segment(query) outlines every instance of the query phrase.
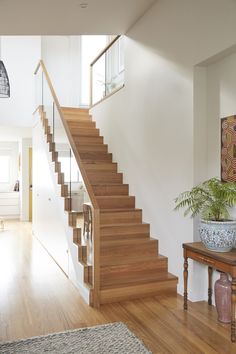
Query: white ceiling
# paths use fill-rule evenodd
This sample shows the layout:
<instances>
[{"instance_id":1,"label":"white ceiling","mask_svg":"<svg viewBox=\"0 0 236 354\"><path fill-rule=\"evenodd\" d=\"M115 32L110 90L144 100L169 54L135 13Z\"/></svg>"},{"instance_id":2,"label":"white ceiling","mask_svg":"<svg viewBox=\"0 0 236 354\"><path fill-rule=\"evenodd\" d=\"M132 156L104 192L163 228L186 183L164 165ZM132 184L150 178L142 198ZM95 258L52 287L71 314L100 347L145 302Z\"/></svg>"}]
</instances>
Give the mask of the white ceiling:
<instances>
[{"instance_id":1,"label":"white ceiling","mask_svg":"<svg viewBox=\"0 0 236 354\"><path fill-rule=\"evenodd\" d=\"M0 0L0 35L53 35L100 34L124 34L144 13L156 0ZM88 8L82 9L80 5L86 3Z\"/></svg>"}]
</instances>

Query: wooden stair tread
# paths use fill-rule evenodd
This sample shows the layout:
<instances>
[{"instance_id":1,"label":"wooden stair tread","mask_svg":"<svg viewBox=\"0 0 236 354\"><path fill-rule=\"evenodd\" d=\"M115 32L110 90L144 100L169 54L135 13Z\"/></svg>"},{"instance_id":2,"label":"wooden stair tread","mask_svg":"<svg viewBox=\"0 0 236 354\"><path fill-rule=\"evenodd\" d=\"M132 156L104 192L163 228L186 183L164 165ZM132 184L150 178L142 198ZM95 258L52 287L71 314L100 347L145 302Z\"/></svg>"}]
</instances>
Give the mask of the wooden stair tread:
<instances>
[{"instance_id":1,"label":"wooden stair tread","mask_svg":"<svg viewBox=\"0 0 236 354\"><path fill-rule=\"evenodd\" d=\"M101 228L119 227L127 227L127 224L125 223L112 223L114 224L105 225L101 225ZM141 225L148 225L150 224L145 222L142 222L138 223L129 223L128 225L129 227Z\"/></svg>"},{"instance_id":2,"label":"wooden stair tread","mask_svg":"<svg viewBox=\"0 0 236 354\"><path fill-rule=\"evenodd\" d=\"M103 241L112 239L115 240L123 240L143 238L149 238L150 232L150 226L148 223L144 223L140 221L135 223L131 222L127 224L127 223L112 224L100 225L100 229L101 239Z\"/></svg>"},{"instance_id":3,"label":"wooden stair tread","mask_svg":"<svg viewBox=\"0 0 236 354\"><path fill-rule=\"evenodd\" d=\"M121 208L117 209L103 209L99 211L102 213L118 213L129 212L138 211L142 211L142 209L136 208L126 208L122 209Z\"/></svg>"},{"instance_id":4,"label":"wooden stair tread","mask_svg":"<svg viewBox=\"0 0 236 354\"><path fill-rule=\"evenodd\" d=\"M167 273L166 276L164 273L163 279L162 279L155 281L144 280L140 283L139 281L137 284L132 284L132 288L134 286L140 286L142 284L153 284L158 283L162 281L178 281L178 278L172 274L171 273ZM130 287L129 284L125 283L124 284L120 283L122 284L117 284L117 286L113 285L112 286L108 286L105 288L103 289L123 288L126 288Z\"/></svg>"},{"instance_id":5,"label":"wooden stair tread","mask_svg":"<svg viewBox=\"0 0 236 354\"><path fill-rule=\"evenodd\" d=\"M65 113L65 112L78 113L89 113L89 108L80 108L63 106L62 108L61 106L61 110Z\"/></svg>"},{"instance_id":6,"label":"wooden stair tread","mask_svg":"<svg viewBox=\"0 0 236 354\"><path fill-rule=\"evenodd\" d=\"M139 282L130 285L126 284L120 285L120 284L116 287L113 285L104 289L101 289L100 294L100 303L102 304L123 301L145 297L149 297L161 295L176 295L176 290L178 281L177 277L176 277L168 273L166 279L149 282L151 281L145 282Z\"/></svg>"},{"instance_id":7,"label":"wooden stair tread","mask_svg":"<svg viewBox=\"0 0 236 354\"><path fill-rule=\"evenodd\" d=\"M144 255L139 257L140 258L134 257L130 257L126 260L124 259L122 263L119 263L119 265L126 265L138 263L143 263L151 261L157 261L169 259L167 257L159 253L154 256L148 256ZM115 263L114 266L118 263L117 262L113 262ZM105 265L101 267L107 267L107 265ZM110 266L112 267L113 265L111 264Z\"/></svg>"},{"instance_id":8,"label":"wooden stair tread","mask_svg":"<svg viewBox=\"0 0 236 354\"><path fill-rule=\"evenodd\" d=\"M123 199L126 200L128 198L134 198L134 196L127 195L129 196L123 195L110 195L112 196L108 195L110 196L97 196L96 199L98 200L106 198L107 199L111 199L111 200L115 198Z\"/></svg>"},{"instance_id":9,"label":"wooden stair tread","mask_svg":"<svg viewBox=\"0 0 236 354\"><path fill-rule=\"evenodd\" d=\"M158 241L157 239L149 237L150 238L145 239L125 240L102 240L101 243L101 247L120 246L132 246L135 242L135 245L139 244L142 245L142 244L154 241Z\"/></svg>"},{"instance_id":10,"label":"wooden stair tread","mask_svg":"<svg viewBox=\"0 0 236 354\"><path fill-rule=\"evenodd\" d=\"M108 187L106 186L111 187L117 187L117 183L109 183L109 185L102 183L100 183L96 184L95 182L91 184L93 187ZM128 188L128 184L120 183L121 186L127 186Z\"/></svg>"},{"instance_id":11,"label":"wooden stair tread","mask_svg":"<svg viewBox=\"0 0 236 354\"><path fill-rule=\"evenodd\" d=\"M102 267L113 266L117 266L126 265L134 263L137 263L137 259L138 259L140 263L142 259L143 261L144 259L149 260L156 257L159 257L159 255L157 252L156 255L144 255L137 257L136 255L124 257L125 256L117 256L109 259L109 258L103 260ZM157 240L156 240L157 242L159 241Z\"/></svg>"},{"instance_id":12,"label":"wooden stair tread","mask_svg":"<svg viewBox=\"0 0 236 354\"><path fill-rule=\"evenodd\" d=\"M144 279L145 280L139 281L136 284L134 283L131 285L125 282L126 283L115 284L111 285L107 285L103 287L102 286L102 290L114 289L121 288L127 288L136 286L138 287L141 285L150 284L154 284L165 281L169 282L170 281L174 281L174 282L178 280L178 278L172 274L167 272L166 274L163 274L163 277L159 279L152 281Z\"/></svg>"}]
</instances>

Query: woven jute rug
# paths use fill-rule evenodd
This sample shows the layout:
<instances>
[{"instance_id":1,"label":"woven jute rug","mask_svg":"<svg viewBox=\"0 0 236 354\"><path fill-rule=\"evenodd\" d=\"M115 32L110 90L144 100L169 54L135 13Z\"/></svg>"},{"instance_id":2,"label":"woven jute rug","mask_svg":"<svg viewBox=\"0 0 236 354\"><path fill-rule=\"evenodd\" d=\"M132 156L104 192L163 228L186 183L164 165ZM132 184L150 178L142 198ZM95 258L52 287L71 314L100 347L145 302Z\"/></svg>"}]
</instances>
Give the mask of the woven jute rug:
<instances>
[{"instance_id":1,"label":"woven jute rug","mask_svg":"<svg viewBox=\"0 0 236 354\"><path fill-rule=\"evenodd\" d=\"M9 354L25 354L40 354L44 353L51 354L99 354L149 354L151 353L144 345L141 340L136 337L123 323L116 323L112 324L102 325L94 327L85 328L42 336L17 341L0 343L0 353Z\"/></svg>"}]
</instances>

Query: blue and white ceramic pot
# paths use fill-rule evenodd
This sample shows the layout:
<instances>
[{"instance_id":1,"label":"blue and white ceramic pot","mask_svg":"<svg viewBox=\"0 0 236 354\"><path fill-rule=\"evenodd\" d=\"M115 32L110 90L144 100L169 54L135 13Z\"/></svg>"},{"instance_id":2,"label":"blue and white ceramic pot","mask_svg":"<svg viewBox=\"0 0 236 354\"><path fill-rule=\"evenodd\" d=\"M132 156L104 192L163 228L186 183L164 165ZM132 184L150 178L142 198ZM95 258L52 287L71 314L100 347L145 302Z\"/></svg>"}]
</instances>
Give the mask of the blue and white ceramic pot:
<instances>
[{"instance_id":1,"label":"blue and white ceramic pot","mask_svg":"<svg viewBox=\"0 0 236 354\"><path fill-rule=\"evenodd\" d=\"M219 252L229 252L233 247L235 243L236 239L236 220L232 221L215 221L201 220L199 230L201 240L206 248L212 251Z\"/></svg>"}]
</instances>

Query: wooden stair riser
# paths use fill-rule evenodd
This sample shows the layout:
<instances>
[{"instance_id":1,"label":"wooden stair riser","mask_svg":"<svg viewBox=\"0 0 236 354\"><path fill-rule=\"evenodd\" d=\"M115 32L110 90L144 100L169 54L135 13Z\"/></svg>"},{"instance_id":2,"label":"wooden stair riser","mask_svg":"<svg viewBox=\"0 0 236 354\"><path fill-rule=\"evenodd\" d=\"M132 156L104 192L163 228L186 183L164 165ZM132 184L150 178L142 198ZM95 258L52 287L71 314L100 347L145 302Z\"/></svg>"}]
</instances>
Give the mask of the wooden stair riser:
<instances>
[{"instance_id":1,"label":"wooden stair riser","mask_svg":"<svg viewBox=\"0 0 236 354\"><path fill-rule=\"evenodd\" d=\"M102 171L117 172L117 163L95 163L89 164L83 163L84 167L87 172L98 171Z\"/></svg>"},{"instance_id":2,"label":"wooden stair riser","mask_svg":"<svg viewBox=\"0 0 236 354\"><path fill-rule=\"evenodd\" d=\"M45 134L49 133L48 132L47 129L44 129L49 127L49 123L47 118L41 118L42 123L44 130Z\"/></svg>"},{"instance_id":3,"label":"wooden stair riser","mask_svg":"<svg viewBox=\"0 0 236 354\"><path fill-rule=\"evenodd\" d=\"M67 123L69 127L71 130L81 128L96 129L96 123L92 121L86 120L78 120L76 121L68 120Z\"/></svg>"},{"instance_id":4,"label":"wooden stair riser","mask_svg":"<svg viewBox=\"0 0 236 354\"><path fill-rule=\"evenodd\" d=\"M49 145L49 152L53 152L51 153L55 152L55 143L53 142L51 142L47 145Z\"/></svg>"},{"instance_id":5,"label":"wooden stair riser","mask_svg":"<svg viewBox=\"0 0 236 354\"><path fill-rule=\"evenodd\" d=\"M73 139L77 146L88 145L94 145L103 144L103 137L99 136L91 136L93 137L87 136L78 136L80 137L74 136Z\"/></svg>"},{"instance_id":6,"label":"wooden stair riser","mask_svg":"<svg viewBox=\"0 0 236 354\"><path fill-rule=\"evenodd\" d=\"M126 184L120 184L114 185L110 184L112 185L94 185L92 186L95 196L104 196L121 195L128 195L129 193L129 186Z\"/></svg>"},{"instance_id":7,"label":"wooden stair riser","mask_svg":"<svg viewBox=\"0 0 236 354\"><path fill-rule=\"evenodd\" d=\"M110 183L113 184L122 184L123 178L123 174L121 173L108 172L110 171L102 172L95 172L91 171L93 172L87 172L87 174L91 184L93 185L104 184L105 181L108 185Z\"/></svg>"},{"instance_id":8,"label":"wooden stair riser","mask_svg":"<svg viewBox=\"0 0 236 354\"><path fill-rule=\"evenodd\" d=\"M84 163L88 163L105 162L112 162L112 155L111 153L95 152L83 152L79 154L83 162Z\"/></svg>"},{"instance_id":9,"label":"wooden stair riser","mask_svg":"<svg viewBox=\"0 0 236 354\"><path fill-rule=\"evenodd\" d=\"M50 127L45 124L44 127L44 132L46 135L50 134Z\"/></svg>"},{"instance_id":10,"label":"wooden stair riser","mask_svg":"<svg viewBox=\"0 0 236 354\"><path fill-rule=\"evenodd\" d=\"M59 173L57 174L58 176L58 184L64 184L64 173Z\"/></svg>"},{"instance_id":11,"label":"wooden stair riser","mask_svg":"<svg viewBox=\"0 0 236 354\"><path fill-rule=\"evenodd\" d=\"M93 269L91 265L85 265L84 268L84 282L91 285L93 284Z\"/></svg>"},{"instance_id":12,"label":"wooden stair riser","mask_svg":"<svg viewBox=\"0 0 236 354\"><path fill-rule=\"evenodd\" d=\"M60 173L61 171L61 162L57 161L54 163L55 169L55 171L56 173Z\"/></svg>"},{"instance_id":13,"label":"wooden stair riser","mask_svg":"<svg viewBox=\"0 0 236 354\"><path fill-rule=\"evenodd\" d=\"M81 245L81 228L73 228L73 242L77 245Z\"/></svg>"},{"instance_id":14,"label":"wooden stair riser","mask_svg":"<svg viewBox=\"0 0 236 354\"><path fill-rule=\"evenodd\" d=\"M89 114L89 108L76 107L66 106L62 106L61 109L64 113L68 113L66 112L70 113L72 112L75 113L73 112L79 113L77 114L84 113Z\"/></svg>"},{"instance_id":15,"label":"wooden stair riser","mask_svg":"<svg viewBox=\"0 0 236 354\"><path fill-rule=\"evenodd\" d=\"M86 152L84 153L89 152L101 152L106 153L108 152L108 148L107 145L103 144L96 144L98 145L93 144L91 145L76 145L78 149L79 153Z\"/></svg>"},{"instance_id":16,"label":"wooden stair riser","mask_svg":"<svg viewBox=\"0 0 236 354\"><path fill-rule=\"evenodd\" d=\"M78 248L78 258L80 262L86 264L87 262L87 246L83 245L79 245Z\"/></svg>"},{"instance_id":17,"label":"wooden stair riser","mask_svg":"<svg viewBox=\"0 0 236 354\"><path fill-rule=\"evenodd\" d=\"M122 223L122 224L127 223L141 223L142 221L142 211L140 210L126 211L118 211L120 212L112 211L112 210L108 212L100 212L100 224L103 225L115 224Z\"/></svg>"},{"instance_id":18,"label":"wooden stair riser","mask_svg":"<svg viewBox=\"0 0 236 354\"><path fill-rule=\"evenodd\" d=\"M98 205L100 209L114 209L131 208L135 208L135 197L131 196L99 196L101 197L97 197L97 199Z\"/></svg>"},{"instance_id":19,"label":"wooden stair riser","mask_svg":"<svg viewBox=\"0 0 236 354\"><path fill-rule=\"evenodd\" d=\"M52 151L52 160L53 162L57 162L58 160L58 152L56 151Z\"/></svg>"},{"instance_id":20,"label":"wooden stair riser","mask_svg":"<svg viewBox=\"0 0 236 354\"><path fill-rule=\"evenodd\" d=\"M101 288L114 285L123 284L129 284L146 281L156 281L167 278L168 270L168 263L167 258L164 257L159 259L158 257L151 260L146 259L145 261L131 264L125 264L113 266L107 266L101 267L100 280L101 284Z\"/></svg>"},{"instance_id":21,"label":"wooden stair riser","mask_svg":"<svg viewBox=\"0 0 236 354\"><path fill-rule=\"evenodd\" d=\"M100 227L100 232L101 238L105 240L109 238L114 238L115 240L117 236L122 236L124 235L126 237L130 236L130 238L140 237L139 236L139 235L143 235L143 237L149 237L150 233L150 225L145 223L139 223L137 224L128 224L108 225L104 226L104 225Z\"/></svg>"},{"instance_id":22,"label":"wooden stair riser","mask_svg":"<svg viewBox=\"0 0 236 354\"><path fill-rule=\"evenodd\" d=\"M73 130L71 132L73 136L79 136L77 137L84 136L99 136L99 129L87 128L73 128Z\"/></svg>"},{"instance_id":23,"label":"wooden stair riser","mask_svg":"<svg viewBox=\"0 0 236 354\"><path fill-rule=\"evenodd\" d=\"M104 289L100 291L100 303L102 304L114 302L120 302L120 301L136 299L144 297L149 297L161 295L166 295L170 296L171 295L176 296L177 278L172 278L174 279L169 279L157 282L143 283L136 285L132 284L131 286L119 287L115 287L111 289Z\"/></svg>"},{"instance_id":24,"label":"wooden stair riser","mask_svg":"<svg viewBox=\"0 0 236 354\"><path fill-rule=\"evenodd\" d=\"M85 114L89 115L89 109L87 108L83 108L67 107L61 107L62 112L65 114L77 114L77 115L81 114Z\"/></svg>"},{"instance_id":25,"label":"wooden stair riser","mask_svg":"<svg viewBox=\"0 0 236 354\"><path fill-rule=\"evenodd\" d=\"M48 133L46 136L47 138L47 143L52 143L52 138L53 140L52 134Z\"/></svg>"},{"instance_id":26,"label":"wooden stair riser","mask_svg":"<svg viewBox=\"0 0 236 354\"><path fill-rule=\"evenodd\" d=\"M45 114L44 114L42 115L41 116L41 120L43 127L48 126L49 126L48 120L45 116Z\"/></svg>"},{"instance_id":27,"label":"wooden stair riser","mask_svg":"<svg viewBox=\"0 0 236 354\"><path fill-rule=\"evenodd\" d=\"M68 214L68 218L69 226L72 226L70 227L76 228L77 224L77 219L80 214L81 213L73 212L69 212Z\"/></svg>"},{"instance_id":28,"label":"wooden stair riser","mask_svg":"<svg viewBox=\"0 0 236 354\"><path fill-rule=\"evenodd\" d=\"M68 197L64 198L64 207L65 211L71 211L72 207L72 199Z\"/></svg>"},{"instance_id":29,"label":"wooden stair riser","mask_svg":"<svg viewBox=\"0 0 236 354\"><path fill-rule=\"evenodd\" d=\"M146 240L141 240L144 242L139 242L138 243L136 239L131 245L130 241L127 245L126 243L118 245L119 244L112 244L115 242L110 242L105 245L102 242L100 252L100 257L101 265L109 265L113 262L117 263L119 258L123 258L126 257L128 264L128 259L134 257L153 256L157 256L158 252L158 244L157 240L152 240L148 239Z\"/></svg>"},{"instance_id":30,"label":"wooden stair riser","mask_svg":"<svg viewBox=\"0 0 236 354\"><path fill-rule=\"evenodd\" d=\"M68 189L68 185L64 184L62 184L61 187L61 197L68 197L69 194Z\"/></svg>"},{"instance_id":31,"label":"wooden stair riser","mask_svg":"<svg viewBox=\"0 0 236 354\"><path fill-rule=\"evenodd\" d=\"M92 117L90 115L82 114L66 114L65 117L65 121L74 123L79 122L92 122Z\"/></svg>"}]
</instances>

